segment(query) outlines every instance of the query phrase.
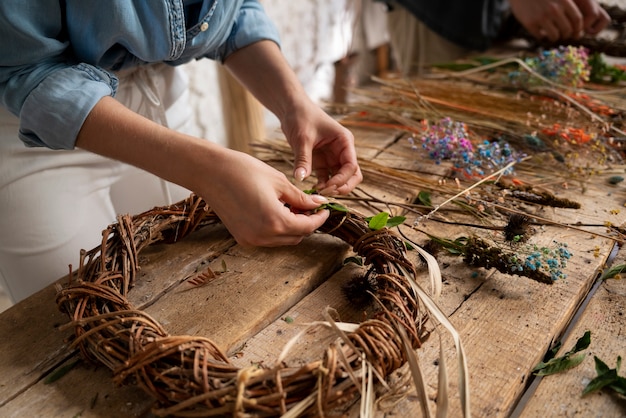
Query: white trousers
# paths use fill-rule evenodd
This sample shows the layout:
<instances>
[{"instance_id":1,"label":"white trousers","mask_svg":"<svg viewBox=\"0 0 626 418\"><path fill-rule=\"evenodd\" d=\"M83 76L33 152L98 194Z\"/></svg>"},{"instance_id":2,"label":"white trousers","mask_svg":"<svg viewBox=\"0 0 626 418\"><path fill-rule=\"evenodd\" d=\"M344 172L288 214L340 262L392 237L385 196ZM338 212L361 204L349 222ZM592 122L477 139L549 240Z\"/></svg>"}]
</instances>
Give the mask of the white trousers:
<instances>
[{"instance_id":1,"label":"white trousers","mask_svg":"<svg viewBox=\"0 0 626 418\"><path fill-rule=\"evenodd\" d=\"M158 205L168 204L182 199L189 195L189 191L136 168L82 150L58 151L41 148L28 148L17 138L19 119L0 107L0 285L16 303L67 274L70 263L76 270L81 249L92 249L100 243L103 230L121 213L137 214ZM157 65L121 73L117 99L132 110L177 130L188 130L191 113L188 100L186 75L182 69L163 65Z\"/></svg>"}]
</instances>

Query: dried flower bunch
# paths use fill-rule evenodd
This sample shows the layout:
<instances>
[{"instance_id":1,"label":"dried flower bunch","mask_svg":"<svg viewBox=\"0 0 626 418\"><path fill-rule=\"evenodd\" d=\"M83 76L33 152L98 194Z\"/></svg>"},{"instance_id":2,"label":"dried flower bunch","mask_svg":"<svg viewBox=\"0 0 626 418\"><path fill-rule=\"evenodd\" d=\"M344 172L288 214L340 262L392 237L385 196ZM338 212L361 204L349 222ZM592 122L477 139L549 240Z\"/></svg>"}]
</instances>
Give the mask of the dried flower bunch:
<instances>
[{"instance_id":1,"label":"dried flower bunch","mask_svg":"<svg viewBox=\"0 0 626 418\"><path fill-rule=\"evenodd\" d=\"M436 164L440 164L443 160L449 160L453 165L455 171L462 177L468 177L481 176L498 170L512 163L521 161L527 155L517 151L506 141L492 141L485 139L474 145L470 136L469 129L465 123L453 120L449 117L445 117L440 120L431 124L424 120L425 130L418 141L412 136L408 138L413 148L417 150L421 147ZM509 175L513 173L512 165L503 174Z\"/></svg>"},{"instance_id":2,"label":"dried flower bunch","mask_svg":"<svg viewBox=\"0 0 626 418\"><path fill-rule=\"evenodd\" d=\"M532 57L525 58L524 62L538 75L557 84L573 87L581 87L590 80L591 69L589 63L589 52L587 48L568 45L540 51L538 54ZM521 71L514 71L509 73L509 79L514 84L526 84L541 83L541 80L533 77L533 73Z\"/></svg>"}]
</instances>

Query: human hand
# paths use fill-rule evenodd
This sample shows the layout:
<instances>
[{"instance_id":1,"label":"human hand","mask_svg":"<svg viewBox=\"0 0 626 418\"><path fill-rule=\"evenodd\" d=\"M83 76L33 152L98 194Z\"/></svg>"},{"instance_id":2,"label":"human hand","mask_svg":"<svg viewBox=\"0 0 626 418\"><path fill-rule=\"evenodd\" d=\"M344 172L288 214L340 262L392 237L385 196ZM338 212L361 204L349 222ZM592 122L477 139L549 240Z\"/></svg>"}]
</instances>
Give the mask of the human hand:
<instances>
[{"instance_id":1,"label":"human hand","mask_svg":"<svg viewBox=\"0 0 626 418\"><path fill-rule=\"evenodd\" d=\"M305 194L290 182L284 174L255 158L247 154L225 149L214 164L218 166L210 169L213 181L205 182L205 187L199 193L215 211L223 223L239 244L254 246L276 246L297 244L305 237L311 234L325 222L329 214L328 210L313 211L328 200L321 196Z\"/></svg>"},{"instance_id":2,"label":"human hand","mask_svg":"<svg viewBox=\"0 0 626 418\"><path fill-rule=\"evenodd\" d=\"M301 181L314 172L317 178L316 190L323 194L331 195L336 194L347 194L362 181L363 177L358 164L354 147L354 138L351 132L323 111L320 107L309 100L305 100L290 112L286 114L281 123L283 131L294 152L295 159L294 174L296 180Z\"/></svg>"},{"instance_id":3,"label":"human hand","mask_svg":"<svg viewBox=\"0 0 626 418\"><path fill-rule=\"evenodd\" d=\"M610 19L605 10L594 0L509 0L511 10L520 23L537 39L546 39L552 42L567 39L577 39L584 33L595 35L605 28Z\"/></svg>"},{"instance_id":4,"label":"human hand","mask_svg":"<svg viewBox=\"0 0 626 418\"><path fill-rule=\"evenodd\" d=\"M325 194L347 194L362 181L362 174L359 168L354 147L354 139L350 131L343 127L326 113L308 97L297 77L288 64L277 45L270 41L259 41L234 53L226 60L225 65L267 108L279 118L282 129L294 152L295 158L294 176L299 182L314 172L317 177L316 189Z\"/></svg>"},{"instance_id":5,"label":"human hand","mask_svg":"<svg viewBox=\"0 0 626 418\"><path fill-rule=\"evenodd\" d=\"M128 109L112 97L106 96L98 102L87 118L77 138L76 146L103 156L131 164L189 189L205 199L237 241L242 245L267 246L294 245L319 228L328 218L329 210L315 210L328 201L322 196L305 194L290 182L285 175L250 155L223 147L206 140L194 137L175 131L153 122Z\"/></svg>"},{"instance_id":6,"label":"human hand","mask_svg":"<svg viewBox=\"0 0 626 418\"><path fill-rule=\"evenodd\" d=\"M593 0L574 0L583 16L583 29L586 34L595 35L604 29L610 23L611 19L607 12L601 7L597 1Z\"/></svg>"}]
</instances>

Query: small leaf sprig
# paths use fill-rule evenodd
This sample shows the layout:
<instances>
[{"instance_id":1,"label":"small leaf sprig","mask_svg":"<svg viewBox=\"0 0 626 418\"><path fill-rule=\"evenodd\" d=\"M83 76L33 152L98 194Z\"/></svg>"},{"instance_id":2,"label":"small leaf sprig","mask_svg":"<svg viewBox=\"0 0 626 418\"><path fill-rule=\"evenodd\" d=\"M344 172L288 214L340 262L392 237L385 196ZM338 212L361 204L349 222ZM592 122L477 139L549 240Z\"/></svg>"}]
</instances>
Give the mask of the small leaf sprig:
<instances>
[{"instance_id":1,"label":"small leaf sprig","mask_svg":"<svg viewBox=\"0 0 626 418\"><path fill-rule=\"evenodd\" d=\"M600 280L616 279L620 279L622 278L622 274L626 269L626 264L618 264L608 269L604 270L600 278Z\"/></svg>"},{"instance_id":2,"label":"small leaf sprig","mask_svg":"<svg viewBox=\"0 0 626 418\"><path fill-rule=\"evenodd\" d=\"M379 230L383 228L391 228L402 224L407 218L403 216L392 216L386 212L381 212L374 216L365 218L368 223L368 227L372 230Z\"/></svg>"},{"instance_id":3,"label":"small leaf sprig","mask_svg":"<svg viewBox=\"0 0 626 418\"><path fill-rule=\"evenodd\" d=\"M558 357L554 357L544 362L541 362L534 367L532 371L535 375L541 376L545 376L559 373L577 366L584 360L585 354L580 352L589 347L591 334L590 331L586 331L583 336L578 339L574 347L562 356ZM559 349L559 344L553 352Z\"/></svg>"},{"instance_id":4,"label":"small leaf sprig","mask_svg":"<svg viewBox=\"0 0 626 418\"><path fill-rule=\"evenodd\" d=\"M383 228L391 228L402 224L407 218L403 216L392 216L387 212L382 211L373 216L364 218L368 223L368 227L372 230L379 230ZM348 213L349 209L339 203L333 202L329 202L319 206L316 210L333 210ZM308 194L313 194L316 192L312 190L305 190L304 192Z\"/></svg>"},{"instance_id":5,"label":"small leaf sprig","mask_svg":"<svg viewBox=\"0 0 626 418\"><path fill-rule=\"evenodd\" d=\"M590 81L598 83L609 84L616 84L623 81L626 81L626 69L622 66L610 65L606 60L603 54L597 52L590 55L589 60L588 60L590 68Z\"/></svg>"},{"instance_id":6,"label":"small leaf sprig","mask_svg":"<svg viewBox=\"0 0 626 418\"><path fill-rule=\"evenodd\" d=\"M581 364L585 357L585 353L580 352L589 347L591 340L591 333L588 329L581 338L578 339L574 347L562 356L552 358L535 366L532 371L536 376L546 376L559 373L573 368ZM586 385L582 392L583 396L605 389L609 389L621 396L626 396L626 377L620 376L619 374L622 358L618 355L615 368L611 368L603 361L594 355L595 368L597 376ZM560 345L558 345L550 352L553 354L559 349Z\"/></svg>"},{"instance_id":7,"label":"small leaf sprig","mask_svg":"<svg viewBox=\"0 0 626 418\"><path fill-rule=\"evenodd\" d=\"M626 396L626 377L619 376L619 372L621 365L621 356L617 356L616 368L611 368L596 356L594 356L595 368L598 375L590 381L584 389L582 394L583 396L600 390L606 388L613 390L616 393L622 396Z\"/></svg>"}]
</instances>

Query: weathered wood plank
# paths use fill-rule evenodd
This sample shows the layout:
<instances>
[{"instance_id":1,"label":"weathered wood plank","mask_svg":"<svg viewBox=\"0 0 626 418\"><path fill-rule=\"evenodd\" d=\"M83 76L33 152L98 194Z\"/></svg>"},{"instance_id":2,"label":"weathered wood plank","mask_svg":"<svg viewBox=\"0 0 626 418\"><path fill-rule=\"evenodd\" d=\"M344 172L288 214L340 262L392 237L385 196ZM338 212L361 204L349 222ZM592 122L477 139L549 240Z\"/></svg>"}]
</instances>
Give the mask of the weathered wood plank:
<instances>
[{"instance_id":1,"label":"weathered wood plank","mask_svg":"<svg viewBox=\"0 0 626 418\"><path fill-rule=\"evenodd\" d=\"M81 393L88 391L90 396L67 395L54 389L55 385L43 385L44 378L71 358L77 356L75 350L71 350L66 342L72 334L71 329L61 332L58 327L68 322L68 317L59 311L55 302L55 286L49 286L31 297L26 302L15 305L0 316L0 334L8 337L0 339L0 370L2 370L3 382L0 386L0 416L23 416L22 412L35 404L42 409L46 405L59 405L59 411L76 406L77 400L83 408L86 399L91 399L98 393L106 393L108 398L119 400L120 404L133 403L137 399L143 399L144 409L153 401L147 396L137 396L137 390L114 389L110 372L101 367L100 377L92 375L91 371L75 376L76 371L72 371L64 380L81 387ZM146 249L140 256L141 269L134 288L128 298L140 309L153 304L169 290L178 286L186 279L195 275L197 269L235 245L234 241L222 226L212 226L197 232L174 245L155 245ZM55 414L51 408L47 413L41 415L36 413L31 416L67 416L67 413ZM66 276L58 281L64 284L68 281Z\"/></svg>"},{"instance_id":2,"label":"weathered wood plank","mask_svg":"<svg viewBox=\"0 0 626 418\"><path fill-rule=\"evenodd\" d=\"M64 340L71 332L60 332L57 327L67 322L67 317L59 311L55 303L55 291L51 286L28 298L28 303L16 304L0 315L0 354L0 370L2 370L2 382L0 386L0 412L6 403L27 391L30 386L35 384L60 363L71 355Z\"/></svg>"},{"instance_id":3,"label":"weathered wood plank","mask_svg":"<svg viewBox=\"0 0 626 418\"><path fill-rule=\"evenodd\" d=\"M243 248L237 245L209 264L214 272L220 272L224 263L228 269L207 285L191 288L188 284L175 288L145 310L162 324L172 335L196 335L208 337L226 352L242 344L251 336L276 319L339 268L348 247L344 242L330 236L314 234L295 247L265 248Z\"/></svg>"},{"instance_id":4,"label":"weathered wood plank","mask_svg":"<svg viewBox=\"0 0 626 418\"><path fill-rule=\"evenodd\" d=\"M594 356L602 360L611 368L615 368L618 355L626 360L626 280L610 279L602 283L590 300L580 318L564 341L558 356L562 355L573 347L578 339L587 331L591 331L591 344L585 352L585 359L582 364L565 372L541 378L536 390L532 395L523 409L519 417L528 418L548 414L556 416L570 416L614 418L626 416L626 402L608 391L592 393L583 397L581 393L590 380L597 376L595 369ZM626 260L622 250L620 257L615 260L616 264L623 264ZM623 367L619 375L625 376Z\"/></svg>"},{"instance_id":5,"label":"weathered wood plank","mask_svg":"<svg viewBox=\"0 0 626 418\"><path fill-rule=\"evenodd\" d=\"M472 406L474 416L508 417L523 392L531 370L543 357L554 341L559 338L593 281L594 273L604 261L582 256L571 261L568 267L569 278L548 286L521 278L495 273L470 295L450 317L463 339L468 359ZM436 378L436 369L433 365L439 362L438 348L428 343L420 353L429 383ZM450 378L452 393L457 393L455 361L450 342L447 337L446 362L451 373ZM420 412L411 404L400 404L398 412L407 416ZM451 416L460 416L459 402L455 401L451 406Z\"/></svg>"},{"instance_id":6,"label":"weathered wood plank","mask_svg":"<svg viewBox=\"0 0 626 418\"><path fill-rule=\"evenodd\" d=\"M201 335L211 338L225 351L242 343L280 315L328 277L341 263L347 245L335 238L323 235L312 235L299 246L269 249L232 247L234 241L220 228L212 228L216 241L211 242L210 235L201 231L174 245L158 245L148 249L140 256L144 266L135 289L130 293L139 307L146 306L145 311L159 321L171 334ZM19 344L10 344L8 339L3 339L3 374L26 375L17 385L4 386L2 413L8 416L18 415L35 399L47 406L45 416L61 416L56 412L79 407L84 410L85 399L94 399L96 394L105 393L125 404L133 404L137 398L144 411L151 402L150 398L133 391L128 395L113 389L109 371L104 371L98 375L82 372L80 367L64 378L63 382L71 381L70 389L77 384L83 389L69 397L63 390L51 390L54 386L42 384L42 378L71 354L62 341L61 334L52 325L38 317L41 311L22 317L32 312L16 309L3 315L0 327L19 336ZM209 266L216 272L221 272L223 260L228 270L207 285L194 288L184 281ZM52 312L57 325L68 321L56 309L53 290L49 288L41 294L41 306ZM48 329L48 338L38 352L47 355L53 353L55 357L36 361L37 350L25 353L23 347L35 345L35 339L41 339L41 328ZM11 328L28 326L34 332L26 334ZM110 404L104 402L100 408L110 408ZM24 366L35 369L25 373ZM51 351L52 343L59 348Z\"/></svg>"},{"instance_id":7,"label":"weathered wood plank","mask_svg":"<svg viewBox=\"0 0 626 418\"><path fill-rule=\"evenodd\" d=\"M7 418L30 417L70 418L75 417L148 417L154 400L139 388L135 386L128 386L116 387L113 383L110 371L103 367L97 367L81 361L64 376L54 382L46 384L44 380L39 381L31 386L23 393L0 408L0 415ZM59 365L61 367L75 359Z\"/></svg>"}]
</instances>

